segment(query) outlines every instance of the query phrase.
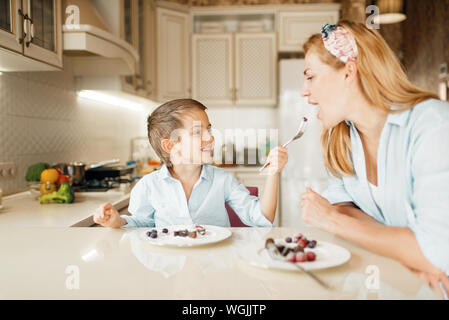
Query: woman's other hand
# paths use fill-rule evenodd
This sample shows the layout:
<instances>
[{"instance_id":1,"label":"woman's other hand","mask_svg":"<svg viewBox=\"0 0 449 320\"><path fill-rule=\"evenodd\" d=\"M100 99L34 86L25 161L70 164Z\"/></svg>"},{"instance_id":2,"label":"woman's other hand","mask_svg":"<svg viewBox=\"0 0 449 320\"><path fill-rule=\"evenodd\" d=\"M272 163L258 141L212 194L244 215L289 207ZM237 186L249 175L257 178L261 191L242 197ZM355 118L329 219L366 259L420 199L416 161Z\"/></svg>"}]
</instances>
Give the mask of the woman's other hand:
<instances>
[{"instance_id":1,"label":"woman's other hand","mask_svg":"<svg viewBox=\"0 0 449 320\"><path fill-rule=\"evenodd\" d=\"M307 186L306 192L301 195L301 218L307 223L313 226L328 232L334 233L334 218L336 210L328 200L308 187Z\"/></svg>"}]
</instances>

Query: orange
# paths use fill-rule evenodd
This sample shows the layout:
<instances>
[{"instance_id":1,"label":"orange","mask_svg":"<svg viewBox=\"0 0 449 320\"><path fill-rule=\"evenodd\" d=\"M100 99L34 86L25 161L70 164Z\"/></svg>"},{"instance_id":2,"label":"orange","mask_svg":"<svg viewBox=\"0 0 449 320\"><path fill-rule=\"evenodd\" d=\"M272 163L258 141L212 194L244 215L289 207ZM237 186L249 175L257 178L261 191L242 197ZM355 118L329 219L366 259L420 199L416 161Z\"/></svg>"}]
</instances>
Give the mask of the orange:
<instances>
[{"instance_id":1,"label":"orange","mask_svg":"<svg viewBox=\"0 0 449 320\"><path fill-rule=\"evenodd\" d=\"M47 169L42 171L41 176L40 178L43 183L49 182L51 183L55 183L58 181L59 175L59 174L56 169Z\"/></svg>"}]
</instances>

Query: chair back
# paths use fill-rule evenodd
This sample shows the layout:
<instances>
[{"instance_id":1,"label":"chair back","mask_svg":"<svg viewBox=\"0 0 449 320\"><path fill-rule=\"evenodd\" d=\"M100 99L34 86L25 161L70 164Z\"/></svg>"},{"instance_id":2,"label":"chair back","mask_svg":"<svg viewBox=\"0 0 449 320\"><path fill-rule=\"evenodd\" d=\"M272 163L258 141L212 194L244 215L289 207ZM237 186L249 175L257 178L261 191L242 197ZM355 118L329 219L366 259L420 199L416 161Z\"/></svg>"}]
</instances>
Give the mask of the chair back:
<instances>
[{"instance_id":1,"label":"chair back","mask_svg":"<svg viewBox=\"0 0 449 320\"><path fill-rule=\"evenodd\" d=\"M231 227L250 227L243 223L233 209L226 203L225 202L225 206L227 210L229 219L230 221ZM256 187L247 187L247 188L250 193L250 195L257 196L258 196L258 188Z\"/></svg>"}]
</instances>

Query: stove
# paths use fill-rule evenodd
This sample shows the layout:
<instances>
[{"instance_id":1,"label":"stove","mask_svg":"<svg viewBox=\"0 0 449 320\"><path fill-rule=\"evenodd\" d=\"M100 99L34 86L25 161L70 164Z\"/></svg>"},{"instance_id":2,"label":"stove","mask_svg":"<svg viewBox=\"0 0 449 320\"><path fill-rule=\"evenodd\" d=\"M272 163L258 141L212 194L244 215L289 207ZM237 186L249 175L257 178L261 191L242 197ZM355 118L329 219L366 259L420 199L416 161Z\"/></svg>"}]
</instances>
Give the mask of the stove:
<instances>
[{"instance_id":1,"label":"stove","mask_svg":"<svg viewBox=\"0 0 449 320\"><path fill-rule=\"evenodd\" d=\"M118 188L120 187L120 184L127 183L131 183L133 180L121 177L117 177L115 178L105 178L100 180L98 179L87 180L86 182L81 185L73 185L72 187L75 192L105 192L111 189Z\"/></svg>"},{"instance_id":2,"label":"stove","mask_svg":"<svg viewBox=\"0 0 449 320\"><path fill-rule=\"evenodd\" d=\"M111 166L107 166L96 168L86 170L83 184L73 186L74 192L104 192L116 188L120 188L120 185L123 184L132 182L132 176L134 169L138 166L135 164L132 164L124 166L119 165Z\"/></svg>"}]
</instances>

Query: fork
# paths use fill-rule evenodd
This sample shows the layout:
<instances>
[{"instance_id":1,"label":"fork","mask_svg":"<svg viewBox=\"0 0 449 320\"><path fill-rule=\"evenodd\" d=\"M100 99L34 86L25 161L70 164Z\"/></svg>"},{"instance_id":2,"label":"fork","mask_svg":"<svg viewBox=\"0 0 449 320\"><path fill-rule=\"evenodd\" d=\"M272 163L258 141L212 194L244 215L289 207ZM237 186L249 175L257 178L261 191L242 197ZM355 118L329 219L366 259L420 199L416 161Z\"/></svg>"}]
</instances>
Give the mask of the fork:
<instances>
[{"instance_id":1,"label":"fork","mask_svg":"<svg viewBox=\"0 0 449 320\"><path fill-rule=\"evenodd\" d=\"M282 145L282 147L286 147L292 142L298 139L304 134L308 119L305 117L303 117L298 129L296 135L293 137L288 141ZM264 169L269 163L270 162L266 162L263 167L259 169L259 172L262 172Z\"/></svg>"},{"instance_id":2,"label":"fork","mask_svg":"<svg viewBox=\"0 0 449 320\"><path fill-rule=\"evenodd\" d=\"M267 240L265 248L272 259L281 261L288 262L294 265L303 272L311 277L322 286L327 289L332 289L331 287L311 272L305 269L300 265L294 262L288 261L279 251L274 242L268 241Z\"/></svg>"}]
</instances>

